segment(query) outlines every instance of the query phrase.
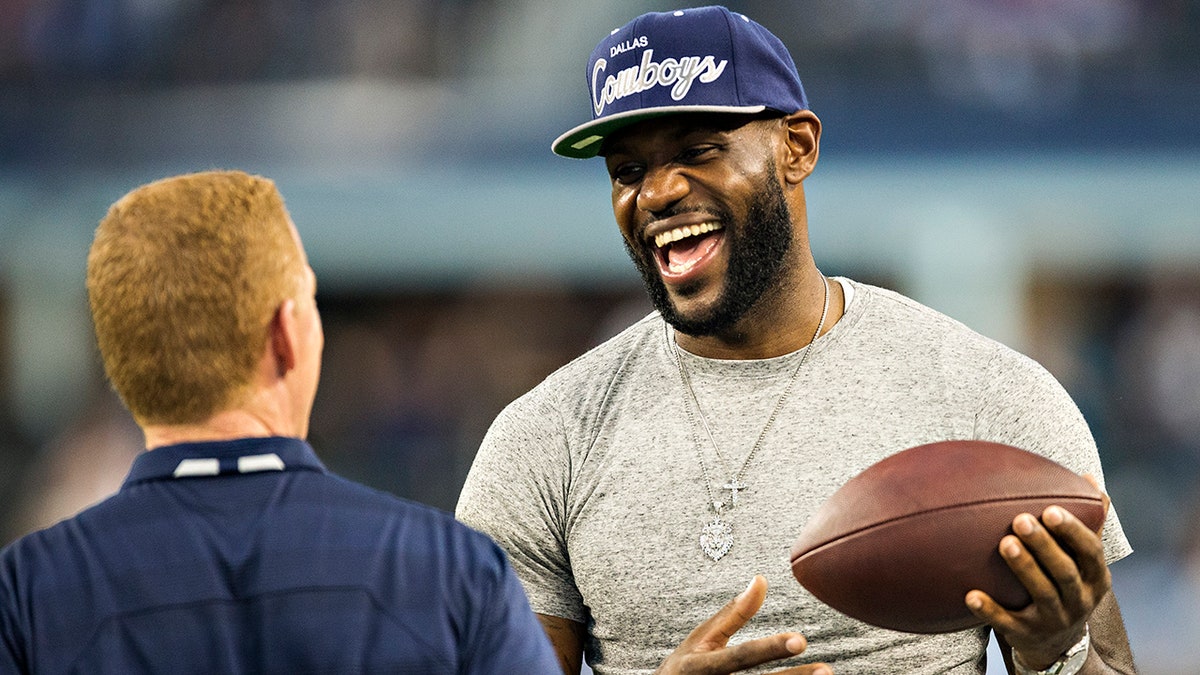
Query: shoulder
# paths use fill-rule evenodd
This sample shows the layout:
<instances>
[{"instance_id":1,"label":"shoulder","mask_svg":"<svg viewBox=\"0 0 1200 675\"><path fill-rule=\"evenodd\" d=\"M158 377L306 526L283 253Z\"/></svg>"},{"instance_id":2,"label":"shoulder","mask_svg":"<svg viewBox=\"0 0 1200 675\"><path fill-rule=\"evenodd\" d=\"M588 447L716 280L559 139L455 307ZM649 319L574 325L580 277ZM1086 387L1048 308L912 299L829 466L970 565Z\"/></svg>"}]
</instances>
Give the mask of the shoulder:
<instances>
[{"instance_id":1,"label":"shoulder","mask_svg":"<svg viewBox=\"0 0 1200 675\"><path fill-rule=\"evenodd\" d=\"M657 312L652 312L615 335L577 357L548 376L541 386L557 389L573 386L579 383L610 378L625 368L642 354L661 346L665 332L665 325Z\"/></svg>"},{"instance_id":2,"label":"shoulder","mask_svg":"<svg viewBox=\"0 0 1200 675\"><path fill-rule=\"evenodd\" d=\"M438 508L399 497L335 474L325 474L320 477L334 502L343 513L344 526L372 532L372 536L378 536L381 544L386 542L408 552L424 551L426 555L466 558L490 566L496 563L500 550L489 537L455 519L453 514Z\"/></svg>"},{"instance_id":3,"label":"shoulder","mask_svg":"<svg viewBox=\"0 0 1200 675\"><path fill-rule=\"evenodd\" d=\"M890 334L910 340L916 338L922 341L949 341L964 342L990 350L1003 346L996 341L981 334L955 319L916 300L893 290L853 281L856 287L855 297L862 302L861 314L864 324L871 327L886 325Z\"/></svg>"},{"instance_id":4,"label":"shoulder","mask_svg":"<svg viewBox=\"0 0 1200 675\"><path fill-rule=\"evenodd\" d=\"M7 587L26 586L31 579L68 575L77 571L75 566L93 562L91 559L75 554L82 550L81 540L91 539L110 548L116 545L109 536L122 527L128 512L125 506L126 498L119 492L69 517L48 526L25 534L0 550L0 583Z\"/></svg>"},{"instance_id":5,"label":"shoulder","mask_svg":"<svg viewBox=\"0 0 1200 675\"><path fill-rule=\"evenodd\" d=\"M965 375L982 372L993 362L1018 364L1022 369L1034 365L1032 361L1012 348L982 334L953 318L896 291L853 281L855 289L854 301L843 320L848 324L843 330L849 347L864 358L903 367L926 369L932 367L962 372L949 374Z\"/></svg>"},{"instance_id":6,"label":"shoulder","mask_svg":"<svg viewBox=\"0 0 1200 675\"><path fill-rule=\"evenodd\" d=\"M98 565L97 558L89 554L89 547L80 544L82 531L99 532L82 525L88 515L111 502L112 498L82 513L40 530L28 533L0 549L0 636L4 649L19 651L25 648L35 631L37 617L58 606L59 620L69 620L82 607L91 606L86 593L76 580L91 572ZM96 539L103 542L111 531L106 529ZM63 613L62 607L72 608Z\"/></svg>"},{"instance_id":7,"label":"shoulder","mask_svg":"<svg viewBox=\"0 0 1200 675\"><path fill-rule=\"evenodd\" d=\"M1041 391L1060 399L1065 395L1056 379L1037 361L1009 346L976 331L957 320L895 291L853 281L855 285L854 305L847 311L848 324L844 341L855 359L842 361L867 369L909 374L921 386L966 393L989 400L1010 400L1014 397L1028 396L1030 391Z\"/></svg>"},{"instance_id":8,"label":"shoulder","mask_svg":"<svg viewBox=\"0 0 1200 675\"><path fill-rule=\"evenodd\" d=\"M661 392L664 365L674 367L666 347L664 324L655 312L553 372L538 385L506 406L495 418L484 437L459 496L457 512L460 519L483 526L490 534L524 520L532 512L549 508L554 519L566 507L570 485L585 466L591 466L598 440L614 430L610 421L621 416L623 428L630 428L630 418L621 413L645 415Z\"/></svg>"},{"instance_id":9,"label":"shoulder","mask_svg":"<svg viewBox=\"0 0 1200 675\"><path fill-rule=\"evenodd\" d=\"M511 403L501 415L500 419L535 412L540 415L551 413L574 415L581 411L598 409L612 396L614 388L632 374L644 374L646 370L636 367L647 359L655 359L663 350L665 325L657 312L652 312L614 336L595 346L553 372L535 387Z\"/></svg>"},{"instance_id":10,"label":"shoulder","mask_svg":"<svg viewBox=\"0 0 1200 675\"><path fill-rule=\"evenodd\" d=\"M23 588L21 556L22 540L18 540L0 549L0 671L12 666L19 670L27 669L26 639L30 631L24 618L29 614L21 608L28 606L27 594Z\"/></svg>"}]
</instances>

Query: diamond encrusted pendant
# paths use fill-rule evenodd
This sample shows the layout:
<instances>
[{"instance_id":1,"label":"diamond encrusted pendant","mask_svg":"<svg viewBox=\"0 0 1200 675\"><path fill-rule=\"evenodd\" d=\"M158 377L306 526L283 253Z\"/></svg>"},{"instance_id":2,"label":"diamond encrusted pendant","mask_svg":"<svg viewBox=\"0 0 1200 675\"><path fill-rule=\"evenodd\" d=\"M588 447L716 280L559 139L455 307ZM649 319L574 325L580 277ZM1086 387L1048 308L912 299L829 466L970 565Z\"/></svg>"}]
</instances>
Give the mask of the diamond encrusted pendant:
<instances>
[{"instance_id":1,"label":"diamond encrusted pendant","mask_svg":"<svg viewBox=\"0 0 1200 675\"><path fill-rule=\"evenodd\" d=\"M717 561L723 557L730 549L733 542L731 525L721 520L718 513L711 522L704 526L699 537L700 547L712 560Z\"/></svg>"}]
</instances>

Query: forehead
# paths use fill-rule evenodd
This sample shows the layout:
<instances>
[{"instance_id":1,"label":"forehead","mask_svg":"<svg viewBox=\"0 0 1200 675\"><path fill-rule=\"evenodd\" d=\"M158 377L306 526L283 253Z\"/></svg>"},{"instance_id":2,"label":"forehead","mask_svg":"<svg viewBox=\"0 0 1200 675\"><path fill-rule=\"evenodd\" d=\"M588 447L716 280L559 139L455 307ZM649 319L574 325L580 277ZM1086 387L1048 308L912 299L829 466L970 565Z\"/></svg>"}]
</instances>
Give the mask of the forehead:
<instances>
[{"instance_id":1,"label":"forehead","mask_svg":"<svg viewBox=\"0 0 1200 675\"><path fill-rule=\"evenodd\" d=\"M615 154L635 151L647 147L652 144L675 143L682 143L694 138L717 134L726 134L744 129L751 122L758 118L750 115L707 113L684 113L653 118L635 123L608 135L604 142L599 154L605 157Z\"/></svg>"}]
</instances>

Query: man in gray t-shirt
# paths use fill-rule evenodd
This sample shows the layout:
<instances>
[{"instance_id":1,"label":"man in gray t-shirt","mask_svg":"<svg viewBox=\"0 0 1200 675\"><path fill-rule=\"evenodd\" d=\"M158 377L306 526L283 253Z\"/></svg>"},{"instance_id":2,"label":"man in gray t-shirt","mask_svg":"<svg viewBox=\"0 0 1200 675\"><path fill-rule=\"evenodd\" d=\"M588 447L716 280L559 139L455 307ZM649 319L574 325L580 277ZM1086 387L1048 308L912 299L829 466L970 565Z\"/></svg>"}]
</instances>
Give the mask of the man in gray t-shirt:
<instances>
[{"instance_id":1,"label":"man in gray t-shirt","mask_svg":"<svg viewBox=\"0 0 1200 675\"><path fill-rule=\"evenodd\" d=\"M599 673L689 672L718 673L786 667L801 673L983 673L988 631L994 631L1015 674L1132 671L1132 658L1106 564L1131 552L1115 512L1110 511L1101 537L1061 510L1019 515L998 548L1037 600L1018 612L1007 611L976 590L963 600L988 626L977 630L921 636L881 630L850 619L817 601L791 578L787 551L811 513L845 481L877 460L905 448L943 439L984 439L1023 447L1103 480L1095 445L1079 411L1056 381L1036 363L901 295L819 272L809 248L803 183L817 162L821 124L809 107L790 56L774 36L745 17L714 7L644 15L606 37L593 52L587 71L595 119L559 137L553 150L569 157L603 156L611 179L613 211L630 254L645 281L657 311L555 373L505 409L489 430L464 487L457 514L464 522L490 534L505 548L567 672L578 672L583 656Z\"/></svg>"}]
</instances>

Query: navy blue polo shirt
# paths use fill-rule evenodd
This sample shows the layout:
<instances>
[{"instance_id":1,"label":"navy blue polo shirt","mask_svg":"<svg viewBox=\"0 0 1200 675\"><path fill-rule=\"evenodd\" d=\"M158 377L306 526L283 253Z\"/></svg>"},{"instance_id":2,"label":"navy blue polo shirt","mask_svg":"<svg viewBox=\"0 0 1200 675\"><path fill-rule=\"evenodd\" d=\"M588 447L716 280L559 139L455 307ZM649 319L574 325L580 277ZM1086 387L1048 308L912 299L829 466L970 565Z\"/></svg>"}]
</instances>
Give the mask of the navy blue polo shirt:
<instances>
[{"instance_id":1,"label":"navy blue polo shirt","mask_svg":"<svg viewBox=\"0 0 1200 675\"><path fill-rule=\"evenodd\" d=\"M0 673L556 673L558 662L502 551L488 538L454 521L449 514L387 495L329 473L306 443L294 438L250 438L231 441L174 445L140 454L119 493L72 518L18 540L0 552Z\"/></svg>"}]
</instances>

